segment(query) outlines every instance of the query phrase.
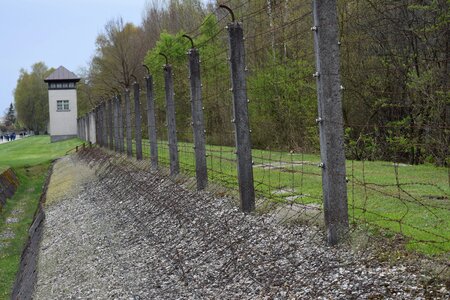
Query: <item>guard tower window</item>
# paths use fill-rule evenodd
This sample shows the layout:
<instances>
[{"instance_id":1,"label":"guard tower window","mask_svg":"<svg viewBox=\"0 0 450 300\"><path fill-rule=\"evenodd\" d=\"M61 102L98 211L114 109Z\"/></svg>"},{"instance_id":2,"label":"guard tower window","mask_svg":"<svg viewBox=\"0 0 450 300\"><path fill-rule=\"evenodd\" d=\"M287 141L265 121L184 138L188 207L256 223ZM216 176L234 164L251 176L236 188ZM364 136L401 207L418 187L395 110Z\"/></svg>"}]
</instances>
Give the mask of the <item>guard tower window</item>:
<instances>
[{"instance_id":1,"label":"guard tower window","mask_svg":"<svg viewBox=\"0 0 450 300\"><path fill-rule=\"evenodd\" d=\"M69 100L57 100L57 111L67 111L71 110L69 108Z\"/></svg>"}]
</instances>

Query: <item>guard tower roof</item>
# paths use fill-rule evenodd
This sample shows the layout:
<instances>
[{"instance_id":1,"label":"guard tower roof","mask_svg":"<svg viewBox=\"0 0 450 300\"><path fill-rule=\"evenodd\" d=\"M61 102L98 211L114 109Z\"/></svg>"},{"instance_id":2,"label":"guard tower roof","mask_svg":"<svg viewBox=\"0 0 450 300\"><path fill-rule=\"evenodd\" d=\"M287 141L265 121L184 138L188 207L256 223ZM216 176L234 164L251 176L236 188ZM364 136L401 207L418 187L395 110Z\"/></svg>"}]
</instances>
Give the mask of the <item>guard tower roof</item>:
<instances>
[{"instance_id":1,"label":"guard tower roof","mask_svg":"<svg viewBox=\"0 0 450 300\"><path fill-rule=\"evenodd\" d=\"M76 82L80 81L80 78L78 77L72 72L66 69L65 67L61 66L58 68L44 80L45 82L54 81L72 81Z\"/></svg>"}]
</instances>

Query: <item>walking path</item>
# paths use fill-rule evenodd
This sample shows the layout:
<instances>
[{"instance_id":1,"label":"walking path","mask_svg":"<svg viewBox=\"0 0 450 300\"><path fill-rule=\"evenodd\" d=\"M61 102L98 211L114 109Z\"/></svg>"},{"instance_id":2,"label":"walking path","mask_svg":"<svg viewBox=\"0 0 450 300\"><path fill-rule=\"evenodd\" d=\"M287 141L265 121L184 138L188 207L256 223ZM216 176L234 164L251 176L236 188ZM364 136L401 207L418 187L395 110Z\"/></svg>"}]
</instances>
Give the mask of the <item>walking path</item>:
<instances>
[{"instance_id":1,"label":"walking path","mask_svg":"<svg viewBox=\"0 0 450 300\"><path fill-rule=\"evenodd\" d=\"M9 140L9 141L5 138L1 139L0 140L0 144L9 143L7 142L12 142L12 140ZM28 136L22 137L20 135L16 135L16 136L15 140L19 140L26 137ZM2 135L1 133L0 135Z\"/></svg>"},{"instance_id":2,"label":"walking path","mask_svg":"<svg viewBox=\"0 0 450 300\"><path fill-rule=\"evenodd\" d=\"M193 192L159 174L151 174L129 166L119 159L89 154L63 158L56 163L48 192L48 201L45 206L46 215L39 253L37 282L34 295L35 299L267 299L424 299L428 297L445 300L450 294L443 285L428 287L423 284L427 278L412 266L398 264L393 266L376 262L369 249L362 253L353 251L347 247L329 248L324 246L323 237L317 229L300 225L290 226L281 225L269 216L243 215L230 199L213 197L207 193Z\"/></svg>"}]
</instances>

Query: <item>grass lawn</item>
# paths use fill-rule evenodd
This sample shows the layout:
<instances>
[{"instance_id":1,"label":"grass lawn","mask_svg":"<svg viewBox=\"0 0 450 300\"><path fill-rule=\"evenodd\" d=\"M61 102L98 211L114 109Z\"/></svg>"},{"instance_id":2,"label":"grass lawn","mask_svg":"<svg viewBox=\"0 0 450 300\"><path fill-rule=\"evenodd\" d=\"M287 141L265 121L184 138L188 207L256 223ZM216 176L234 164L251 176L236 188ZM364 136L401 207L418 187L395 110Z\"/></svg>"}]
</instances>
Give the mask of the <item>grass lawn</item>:
<instances>
[{"instance_id":1,"label":"grass lawn","mask_svg":"<svg viewBox=\"0 0 450 300\"><path fill-rule=\"evenodd\" d=\"M450 253L450 193L448 168L439 167L429 164L414 166L384 161L354 161L348 160L346 164L349 215L350 221L354 226L369 225L369 230L377 234L381 232L388 237L400 232L406 239L406 245L408 249L431 255ZM320 159L319 155L260 150L253 150L255 190L258 198L281 203L294 203L321 206L323 200L321 170L318 166ZM207 160L209 180L231 189L238 190L234 147L207 145ZM195 174L195 165L193 144L180 142L178 147L181 170L190 174ZM160 140L158 147L158 158L162 165L169 165L168 143ZM144 139L143 144L144 157L149 158L149 141Z\"/></svg>"},{"instance_id":2,"label":"grass lawn","mask_svg":"<svg viewBox=\"0 0 450 300\"><path fill-rule=\"evenodd\" d=\"M33 216L36 210L48 169L52 160L62 156L68 151L81 143L80 139L73 139L66 141L51 144L49 136L34 136L0 145L0 170L12 167L20 181L19 187L12 199L8 199L7 204L0 213L0 299L9 299L12 287L19 264L20 257L25 243L27 239L28 229L31 224Z\"/></svg>"}]
</instances>

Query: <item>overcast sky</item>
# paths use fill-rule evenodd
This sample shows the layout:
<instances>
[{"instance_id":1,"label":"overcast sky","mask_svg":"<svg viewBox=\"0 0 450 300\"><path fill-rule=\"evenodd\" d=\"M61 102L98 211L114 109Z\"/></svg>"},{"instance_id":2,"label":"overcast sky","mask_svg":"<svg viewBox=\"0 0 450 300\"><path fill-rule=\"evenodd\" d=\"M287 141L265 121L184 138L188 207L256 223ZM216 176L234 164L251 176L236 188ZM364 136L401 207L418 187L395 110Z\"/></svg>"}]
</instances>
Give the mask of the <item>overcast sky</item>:
<instances>
[{"instance_id":1,"label":"overcast sky","mask_svg":"<svg viewBox=\"0 0 450 300\"><path fill-rule=\"evenodd\" d=\"M62 65L76 73L83 67L86 67L90 59L94 53L96 36L103 31L104 26L110 19L122 16L125 22L131 22L137 25L141 24L142 17L147 0L9 0L0 0L0 117L13 101L13 91L16 85L21 67L30 71L31 65L42 60L47 66L56 68Z\"/></svg>"}]
</instances>

